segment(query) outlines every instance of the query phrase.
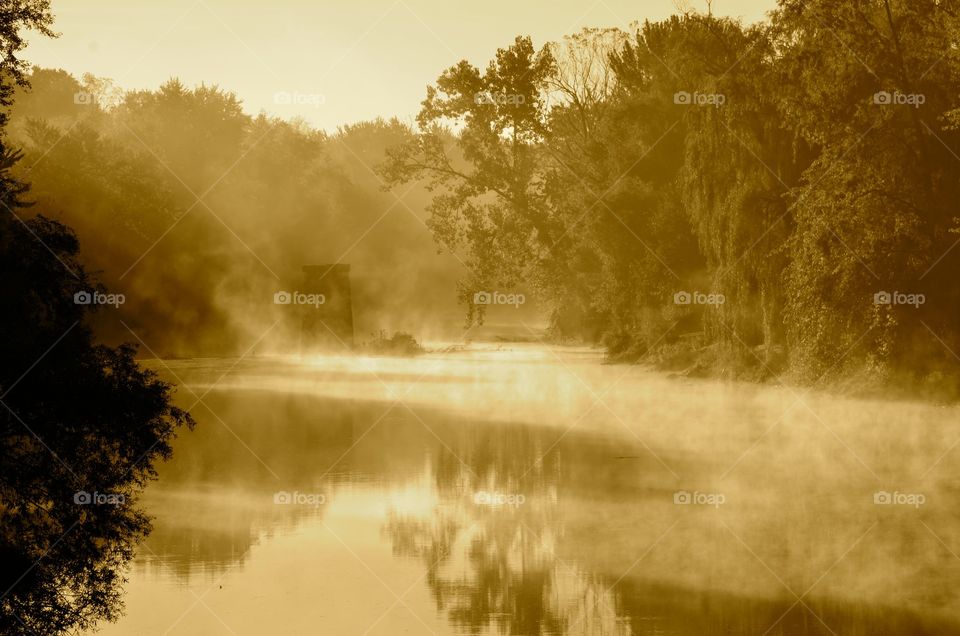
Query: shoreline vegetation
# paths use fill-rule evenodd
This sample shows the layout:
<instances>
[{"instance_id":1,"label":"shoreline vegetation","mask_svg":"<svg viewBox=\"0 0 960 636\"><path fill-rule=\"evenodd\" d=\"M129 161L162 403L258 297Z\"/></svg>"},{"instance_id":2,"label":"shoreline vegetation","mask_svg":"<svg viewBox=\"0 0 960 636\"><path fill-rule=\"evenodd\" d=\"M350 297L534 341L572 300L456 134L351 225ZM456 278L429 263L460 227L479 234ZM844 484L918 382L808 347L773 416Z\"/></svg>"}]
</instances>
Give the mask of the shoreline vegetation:
<instances>
[{"instance_id":1,"label":"shoreline vegetation","mask_svg":"<svg viewBox=\"0 0 960 636\"><path fill-rule=\"evenodd\" d=\"M411 140L392 151L383 171L394 185L426 180L432 193L430 226L440 245L461 255L469 274L459 285L469 324L483 323L489 304L474 300L486 290L521 290L551 310L554 338L602 344L612 361L648 361L687 373L763 381L781 376L799 384L856 386L885 393L893 389L953 400L960 396L960 278L960 235L960 51L956 43L960 14L951 2L782 0L766 22L751 25L694 11L638 25L633 32L592 28L540 47L520 36L482 68L463 60L444 71L428 89Z\"/></svg>"},{"instance_id":2,"label":"shoreline vegetation","mask_svg":"<svg viewBox=\"0 0 960 636\"><path fill-rule=\"evenodd\" d=\"M960 398L959 394L943 389L947 384L942 376L934 376L925 384L919 384L912 377L881 376L873 369L852 370L842 377L835 377L830 381L806 382L790 373L783 350L768 354L759 346L752 353L754 362L735 369L726 364L717 344L702 345L703 334L689 334L678 339L679 345L665 346L641 356L615 355L595 343L558 340L548 332L526 336L489 335L483 338L467 339L463 344L453 344L438 348L418 344L413 353L404 352L396 355L404 356L430 354L460 353L479 343L501 347L532 344L596 348L603 356L602 364L619 365L629 364L648 368L667 377L712 380L729 380L757 385L786 386L811 389L840 397L902 401L920 401L945 404L956 403ZM378 346L361 348L358 353L382 354L377 349L390 341L382 331ZM415 337L401 332L394 336L416 343ZM763 359L774 359L775 363L764 363Z\"/></svg>"},{"instance_id":3,"label":"shoreline vegetation","mask_svg":"<svg viewBox=\"0 0 960 636\"><path fill-rule=\"evenodd\" d=\"M422 345L409 333L398 331L389 337L386 330L381 329L374 333L370 339L363 342L359 348L358 353L372 355L382 355L404 357L410 357L422 354L426 352Z\"/></svg>"},{"instance_id":4,"label":"shoreline vegetation","mask_svg":"<svg viewBox=\"0 0 960 636\"><path fill-rule=\"evenodd\" d=\"M409 332L435 332L455 290L469 326L481 325L497 304L532 300L549 315L551 340L602 346L612 362L651 362L672 372L763 381L782 376L804 386L848 383L956 399L960 394L960 280L960 233L960 49L954 46L960 18L950 2L837 2L782 0L768 20L754 25L691 11L632 29L588 29L540 46L523 36L497 52L485 68L458 61L430 85L415 124L380 120L348 125L330 134L264 114L247 115L235 94L210 84L189 88L174 78L155 90L122 91L106 79L38 68L27 74L32 90L17 89L7 133L25 154L12 173L31 182L34 201L77 231L85 264L127 300L114 315L102 311L94 327L110 343L129 339L131 330L162 356L227 355L247 349L277 318L271 272L293 272L318 258L317 236L332 257L351 249L360 334L389 323ZM393 202L389 190L409 192L409 207L427 211L419 221L408 214L378 218ZM272 334L294 343L296 325L283 320ZM202 210L177 216L215 182ZM349 228L374 227L354 249ZM239 244L217 219L222 218L248 245ZM262 230L265 207L272 210L270 233ZM414 257L439 250L441 260ZM174 223L178 230L152 245Z\"/></svg>"}]
</instances>

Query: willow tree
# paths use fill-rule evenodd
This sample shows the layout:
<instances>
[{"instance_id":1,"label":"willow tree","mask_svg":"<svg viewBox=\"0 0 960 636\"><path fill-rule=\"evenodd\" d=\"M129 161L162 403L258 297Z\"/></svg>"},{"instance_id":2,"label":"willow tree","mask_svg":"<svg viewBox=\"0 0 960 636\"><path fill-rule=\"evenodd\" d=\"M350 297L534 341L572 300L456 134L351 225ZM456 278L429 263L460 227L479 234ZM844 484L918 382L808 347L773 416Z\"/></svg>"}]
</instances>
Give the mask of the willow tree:
<instances>
[{"instance_id":1,"label":"willow tree","mask_svg":"<svg viewBox=\"0 0 960 636\"><path fill-rule=\"evenodd\" d=\"M784 343L782 273L787 264L784 244L793 227L784 195L799 177L804 162L809 162L803 145L796 145L792 128L779 117L775 57L764 25L745 28L736 21L692 14L676 21L679 41L662 59L673 71L681 96L691 95L678 104L684 127L684 161L679 177L679 189L705 261L702 283L712 292L722 294L727 302L703 314L709 341L720 344L725 358L738 367L757 366L758 357L765 371L776 371L781 362ZM749 350L762 347L762 354Z\"/></svg>"},{"instance_id":2,"label":"willow tree","mask_svg":"<svg viewBox=\"0 0 960 636\"><path fill-rule=\"evenodd\" d=\"M605 40L610 44L600 78L610 76L604 96L590 105L590 126L582 134L576 124L583 120L581 100L554 111L548 146L561 161L555 172L554 200L569 235L576 237L576 244L593 256L589 278L590 309L602 319L605 343L611 356L634 358L648 353L650 346L662 342L674 318L665 309L683 285L682 281L701 263L690 228L680 205L676 180L682 157L682 133L672 96L670 72L659 59L670 44L669 37L661 39L657 25L647 23L633 35L609 34ZM570 145L578 151L562 153Z\"/></svg>"}]
</instances>

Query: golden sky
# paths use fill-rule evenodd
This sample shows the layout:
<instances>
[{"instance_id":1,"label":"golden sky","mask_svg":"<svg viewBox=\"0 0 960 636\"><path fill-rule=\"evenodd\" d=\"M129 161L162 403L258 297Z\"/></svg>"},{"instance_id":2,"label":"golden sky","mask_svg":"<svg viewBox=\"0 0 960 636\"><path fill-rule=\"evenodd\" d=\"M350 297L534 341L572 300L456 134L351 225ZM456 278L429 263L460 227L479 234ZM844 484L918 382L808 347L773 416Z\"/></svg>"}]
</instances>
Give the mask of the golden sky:
<instances>
[{"instance_id":1,"label":"golden sky","mask_svg":"<svg viewBox=\"0 0 960 636\"><path fill-rule=\"evenodd\" d=\"M517 34L532 35L537 46L588 26L612 26L627 28L631 21L662 18L676 11L677 2L703 10L706 0L585 0L574 2L558 0L337 0L333 1L281 0L258 2L246 0L53 0L57 30L63 35L55 41L33 38L25 58L44 67L62 68L79 77L84 71L111 78L124 88L153 88L174 75L189 85L212 82L235 92L251 114L262 110L285 118L299 116L316 126L331 130L340 125L380 116L412 120L427 87L443 69L464 58L483 67L498 47L508 45ZM740 17L749 22L761 20L776 0L713 0L714 14Z\"/></svg>"}]
</instances>

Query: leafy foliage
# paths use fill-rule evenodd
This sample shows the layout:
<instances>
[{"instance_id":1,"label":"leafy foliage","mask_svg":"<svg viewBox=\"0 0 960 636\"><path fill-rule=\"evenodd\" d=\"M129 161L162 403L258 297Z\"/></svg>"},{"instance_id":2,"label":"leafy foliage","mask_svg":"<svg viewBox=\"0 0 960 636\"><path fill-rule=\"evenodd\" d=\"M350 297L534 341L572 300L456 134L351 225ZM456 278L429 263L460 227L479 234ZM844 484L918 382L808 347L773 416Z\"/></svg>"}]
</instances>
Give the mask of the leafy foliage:
<instances>
[{"instance_id":1,"label":"leafy foliage","mask_svg":"<svg viewBox=\"0 0 960 636\"><path fill-rule=\"evenodd\" d=\"M865 367L887 379L903 372L921 378L954 371L960 329L951 317L960 287L954 277L960 159L957 121L960 69L956 40L957 8L953 2L782 0L768 23L753 25L693 12L638 26L634 34L590 29L536 54L528 38L499 51L485 75L461 61L429 88L416 137L394 153L386 171L396 183L435 174L432 226L439 243L452 250L465 245L474 274L464 292L481 280L488 286L530 285L552 309L556 334L603 341L613 356L657 356L690 342L723 371L764 376L789 370L809 382ZM513 111L524 134L514 140L494 112L470 103L469 94L497 84L503 60L524 60L527 94L541 87L556 99ZM675 303L672 295L684 289L722 295L727 301L711 307ZM924 304L875 303L875 293L921 294Z\"/></svg>"},{"instance_id":2,"label":"leafy foliage","mask_svg":"<svg viewBox=\"0 0 960 636\"><path fill-rule=\"evenodd\" d=\"M0 221L0 265L5 273L0 288L6 303L0 326L5 336L0 347L0 389L3 408L0 418L0 548L5 565L0 629L4 634L55 633L91 627L99 620L118 617L123 569L132 557L135 545L149 530L149 519L135 506L138 493L155 472L155 463L171 454L170 442L178 427L193 424L188 414L170 404L171 387L134 361L135 349L128 345L113 348L96 344L86 322L87 305L74 303L74 293L101 291L75 259L79 248L75 235L65 226L39 215L25 221L15 215L19 187L13 185L7 172L14 156L5 150L3 166L5 216ZM124 499L123 505L83 503L83 493L104 493Z\"/></svg>"},{"instance_id":3,"label":"leafy foliage","mask_svg":"<svg viewBox=\"0 0 960 636\"><path fill-rule=\"evenodd\" d=\"M4 565L0 583L0 632L7 634L55 634L91 628L100 620L116 618L122 606L120 595L124 569L133 555L135 545L149 530L149 520L136 505L137 496L155 472L155 463L171 454L170 442L179 426L193 426L190 415L171 404L171 387L135 361L135 349L127 344L114 348L97 344L87 323L89 305L76 302L74 295L105 291L85 271L77 259L79 244L71 229L40 214L24 219L28 186L11 174L23 154L0 142L0 216L0 291L5 305L0 320L0 466L0 557ZM25 45L20 31L27 27L52 36L49 2L38 0L0 1L0 68L0 126L5 126L15 90L27 86L26 64L15 56Z\"/></svg>"}]
</instances>

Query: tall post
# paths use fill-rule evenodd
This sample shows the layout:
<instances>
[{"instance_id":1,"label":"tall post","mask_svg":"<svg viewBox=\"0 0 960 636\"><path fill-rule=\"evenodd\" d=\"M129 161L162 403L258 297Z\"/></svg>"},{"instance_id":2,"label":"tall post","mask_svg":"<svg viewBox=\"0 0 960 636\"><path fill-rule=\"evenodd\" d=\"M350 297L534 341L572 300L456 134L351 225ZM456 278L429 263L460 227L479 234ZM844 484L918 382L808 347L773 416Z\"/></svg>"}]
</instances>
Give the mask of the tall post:
<instances>
[{"instance_id":1,"label":"tall post","mask_svg":"<svg viewBox=\"0 0 960 636\"><path fill-rule=\"evenodd\" d=\"M354 345L354 331L350 274L350 264L332 264L330 265L305 265L302 269L302 282L299 291L308 294L319 294L323 296L323 303L315 305L305 305L300 309L301 317L301 349L321 348L330 349L351 349Z\"/></svg>"}]
</instances>

